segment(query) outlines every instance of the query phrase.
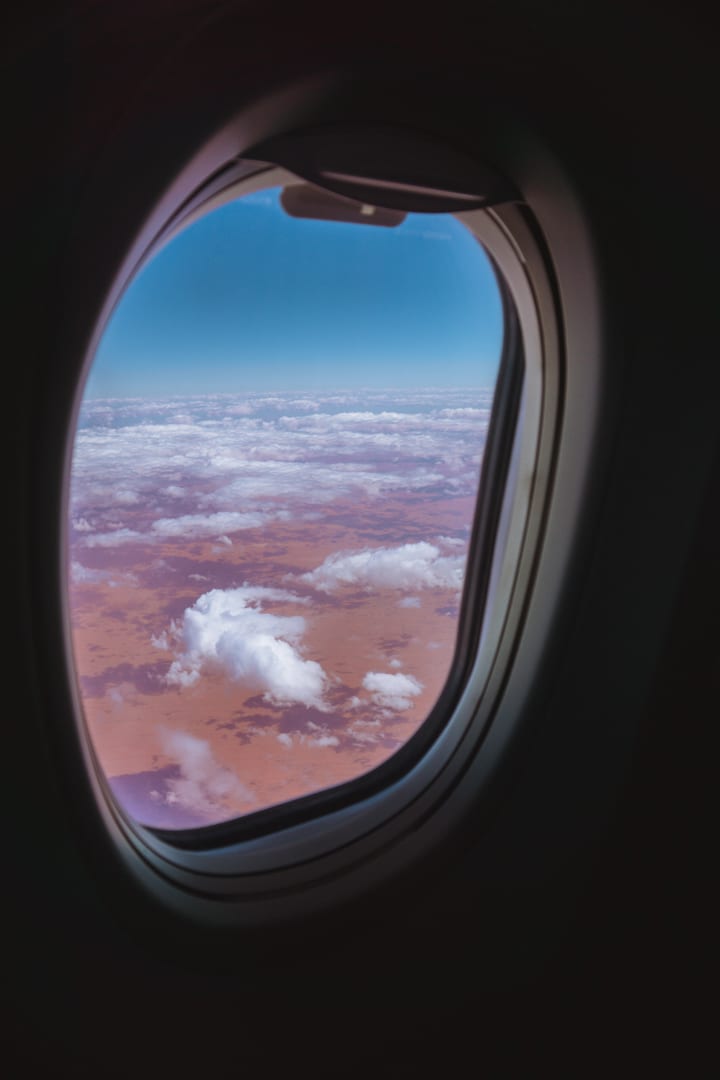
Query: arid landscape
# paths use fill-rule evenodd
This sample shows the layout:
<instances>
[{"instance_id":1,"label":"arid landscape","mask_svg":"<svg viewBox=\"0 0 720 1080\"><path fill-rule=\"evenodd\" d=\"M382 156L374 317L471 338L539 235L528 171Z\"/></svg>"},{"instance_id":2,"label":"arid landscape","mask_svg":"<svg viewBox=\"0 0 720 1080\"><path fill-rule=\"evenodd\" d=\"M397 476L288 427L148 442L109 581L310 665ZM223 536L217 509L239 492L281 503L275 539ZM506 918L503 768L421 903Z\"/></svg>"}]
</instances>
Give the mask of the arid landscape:
<instances>
[{"instance_id":1,"label":"arid landscape","mask_svg":"<svg viewBox=\"0 0 720 1080\"><path fill-rule=\"evenodd\" d=\"M403 744L428 715L446 679L455 643L457 616L482 454L492 398L491 390L425 390L216 396L190 398L89 400L83 404L76 437L72 474L69 581L75 663L89 735L116 797L128 813L144 824L170 828L204 825L247 813L349 780L377 766Z\"/></svg>"}]
</instances>

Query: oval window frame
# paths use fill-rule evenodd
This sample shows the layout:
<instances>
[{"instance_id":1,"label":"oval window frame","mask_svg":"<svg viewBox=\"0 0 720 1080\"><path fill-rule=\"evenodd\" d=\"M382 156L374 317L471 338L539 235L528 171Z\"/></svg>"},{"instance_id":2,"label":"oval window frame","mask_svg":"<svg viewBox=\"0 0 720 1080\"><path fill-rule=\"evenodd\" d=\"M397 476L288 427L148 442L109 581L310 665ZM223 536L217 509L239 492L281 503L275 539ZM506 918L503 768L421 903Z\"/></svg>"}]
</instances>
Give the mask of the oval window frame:
<instances>
[{"instance_id":1,"label":"oval window frame","mask_svg":"<svg viewBox=\"0 0 720 1080\"><path fill-rule=\"evenodd\" d=\"M506 486L500 528L506 539L494 546L492 557L492 598L482 617L483 633L471 675L451 717L427 752L397 783L335 812L315 814L310 820L251 839L203 850L187 850L128 820L109 796L86 737L80 736L83 754L98 808L115 847L131 870L162 900L181 913L224 923L267 921L299 900L314 908L353 888L352 881L373 862L376 877L399 871L400 864L394 856L388 867L387 851L403 845L410 860L420 823L439 819L436 808L455 802L461 786L468 802L468 785L461 783L475 759L485 757L485 772L490 768L489 754L477 754L489 730L498 729L498 711L512 667L517 667L517 646L524 626L548 515L548 503L560 440L565 376L558 288L544 243L524 206L512 205L458 212L457 216L474 232L499 269L514 301L525 344L526 383L513 446L513 481ZM225 167L219 168L176 207L130 267L124 269L96 329L82 369L86 373L111 311L138 268L195 215L207 213L218 200L236 197L238 179L229 185ZM81 722L82 708L75 682L71 648L66 655L76 718ZM261 174L246 174L238 180L247 193ZM502 728L509 732L514 724L509 705L504 705ZM67 603L64 597L66 648L70 639ZM268 170L262 169L261 187L270 186ZM69 452L65 470L65 493L69 485ZM83 378L77 388L76 411L82 396ZM247 164L234 161L230 168L243 170ZM63 532L63 555L68 542Z\"/></svg>"}]
</instances>

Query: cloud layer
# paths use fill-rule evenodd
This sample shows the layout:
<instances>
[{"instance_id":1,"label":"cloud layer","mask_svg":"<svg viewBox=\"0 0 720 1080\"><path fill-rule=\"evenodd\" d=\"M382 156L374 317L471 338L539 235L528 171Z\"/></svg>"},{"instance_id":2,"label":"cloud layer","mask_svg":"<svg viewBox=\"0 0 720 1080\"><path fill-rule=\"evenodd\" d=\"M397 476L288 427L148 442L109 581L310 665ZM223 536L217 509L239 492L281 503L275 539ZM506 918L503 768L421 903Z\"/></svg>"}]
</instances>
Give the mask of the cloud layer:
<instances>
[{"instance_id":1,"label":"cloud layer","mask_svg":"<svg viewBox=\"0 0 720 1080\"><path fill-rule=\"evenodd\" d=\"M81 547L116 547L131 543L213 538L267 525L269 521L300 516L312 505L321 508L336 500L373 501L387 494L413 492L436 496L474 493L492 400L491 390L365 391L317 394L310 398L291 394L212 396L151 401L116 399L83 402L75 443L71 479L71 518L74 542Z\"/></svg>"}]
</instances>

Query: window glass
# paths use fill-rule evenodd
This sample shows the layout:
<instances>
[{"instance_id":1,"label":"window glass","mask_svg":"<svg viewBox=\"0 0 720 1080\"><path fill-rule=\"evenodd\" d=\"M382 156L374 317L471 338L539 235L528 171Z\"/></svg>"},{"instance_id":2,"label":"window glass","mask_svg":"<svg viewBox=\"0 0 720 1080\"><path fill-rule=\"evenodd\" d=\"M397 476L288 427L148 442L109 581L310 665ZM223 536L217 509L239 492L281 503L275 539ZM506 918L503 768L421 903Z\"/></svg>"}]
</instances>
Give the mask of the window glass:
<instances>
[{"instance_id":1,"label":"window glass","mask_svg":"<svg viewBox=\"0 0 720 1080\"><path fill-rule=\"evenodd\" d=\"M489 258L470 231L451 215L411 215L395 228L288 217L281 206L279 188L238 199L198 220L161 249L131 283L105 330L85 387L73 447L69 517L69 592L73 653L89 737L116 799L128 814L143 824L172 829L214 824L350 780L378 766L404 744L429 714L447 678L455 645L459 602L503 332L502 303Z\"/></svg>"}]
</instances>

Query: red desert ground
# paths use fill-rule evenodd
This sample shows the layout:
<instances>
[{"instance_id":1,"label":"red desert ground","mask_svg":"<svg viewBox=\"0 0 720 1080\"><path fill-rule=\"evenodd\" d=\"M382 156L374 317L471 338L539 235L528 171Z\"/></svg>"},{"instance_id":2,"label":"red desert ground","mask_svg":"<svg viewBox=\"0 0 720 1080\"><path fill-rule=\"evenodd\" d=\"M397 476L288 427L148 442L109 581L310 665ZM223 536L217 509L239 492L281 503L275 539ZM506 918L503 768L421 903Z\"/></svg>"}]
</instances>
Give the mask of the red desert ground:
<instances>
[{"instance_id":1,"label":"red desert ground","mask_svg":"<svg viewBox=\"0 0 720 1080\"><path fill-rule=\"evenodd\" d=\"M84 401L74 447L70 517L70 611L75 662L87 727L98 758L120 804L141 823L172 829L211 824L347 781L379 765L407 740L427 716L443 687L452 657L468 541L491 402L491 390L424 390L230 396L158 400L121 399Z\"/></svg>"}]
</instances>

